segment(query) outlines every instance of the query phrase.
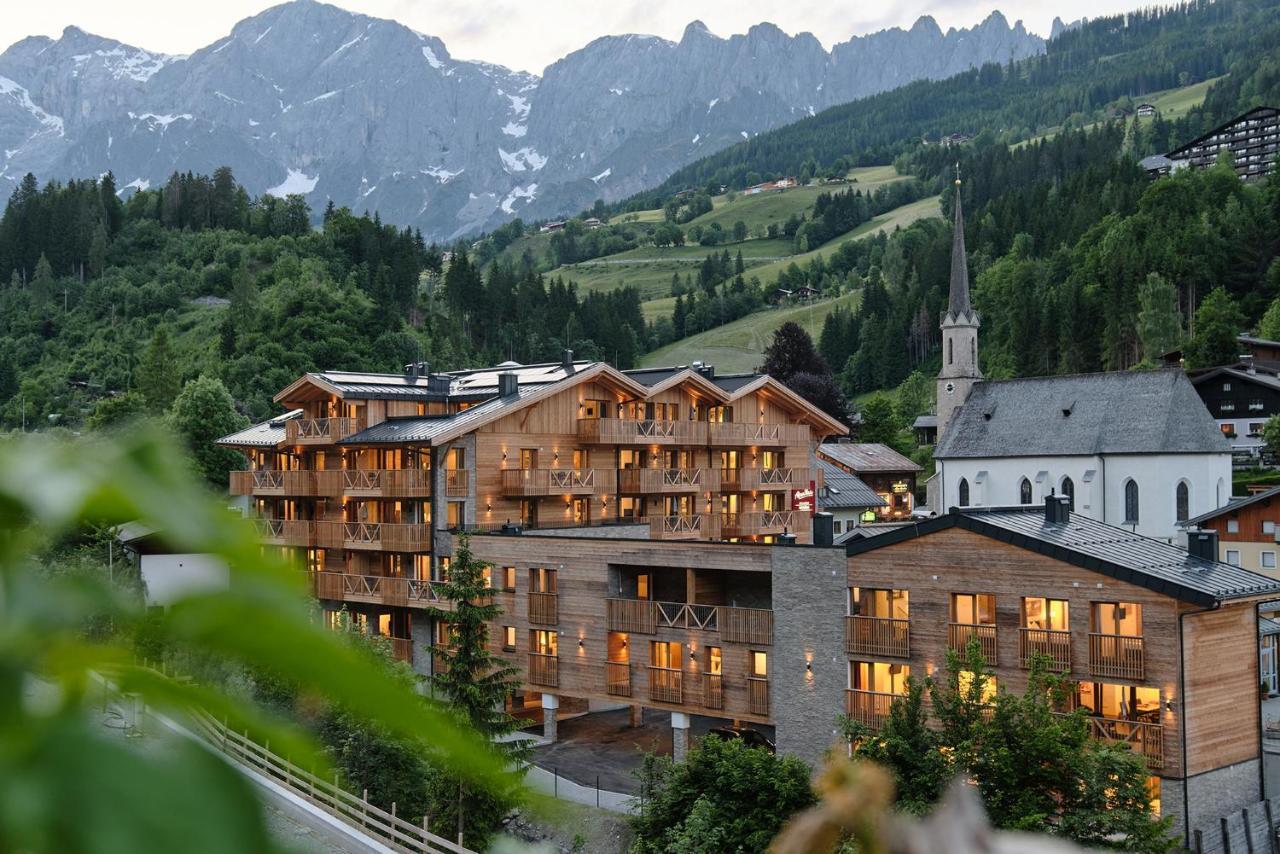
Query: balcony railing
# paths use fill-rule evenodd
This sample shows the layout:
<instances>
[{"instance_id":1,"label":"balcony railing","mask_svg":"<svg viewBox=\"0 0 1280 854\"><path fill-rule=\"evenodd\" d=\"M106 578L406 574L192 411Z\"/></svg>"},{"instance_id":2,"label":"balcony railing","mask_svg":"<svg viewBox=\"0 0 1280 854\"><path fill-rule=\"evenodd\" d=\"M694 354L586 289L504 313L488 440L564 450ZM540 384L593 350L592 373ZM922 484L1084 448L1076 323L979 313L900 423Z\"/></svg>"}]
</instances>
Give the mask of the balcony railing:
<instances>
[{"instance_id":1,"label":"balcony railing","mask_svg":"<svg viewBox=\"0 0 1280 854\"><path fill-rule=\"evenodd\" d=\"M1144 637L1140 636L1129 636L1095 633L1089 633L1089 665L1091 675L1139 681L1144 680L1145 664Z\"/></svg>"},{"instance_id":2,"label":"balcony railing","mask_svg":"<svg viewBox=\"0 0 1280 854\"><path fill-rule=\"evenodd\" d=\"M649 519L651 539L717 539L719 534L719 516L698 514L685 515L655 516Z\"/></svg>"},{"instance_id":3,"label":"balcony railing","mask_svg":"<svg viewBox=\"0 0 1280 854\"><path fill-rule=\"evenodd\" d=\"M709 444L714 445L787 445L791 446L808 445L810 438L810 429L807 425L787 424L735 423L709 423Z\"/></svg>"},{"instance_id":4,"label":"balcony railing","mask_svg":"<svg viewBox=\"0 0 1280 854\"><path fill-rule=\"evenodd\" d=\"M1071 668L1071 636L1070 631L1021 628L1019 632L1019 657L1022 668L1030 668L1033 659L1037 654L1045 656L1049 659L1049 669L1068 673Z\"/></svg>"},{"instance_id":5,"label":"balcony railing","mask_svg":"<svg viewBox=\"0 0 1280 854\"><path fill-rule=\"evenodd\" d=\"M743 608L715 605L662 602L647 600L606 599L606 614L608 630L642 634L655 634L659 628L685 629L719 633L726 643L772 644L773 615L771 610Z\"/></svg>"},{"instance_id":6,"label":"balcony railing","mask_svg":"<svg viewBox=\"0 0 1280 854\"><path fill-rule=\"evenodd\" d=\"M266 518L260 518L253 521L258 530L258 536L265 544L276 545L310 547L313 543L313 531L312 522L305 520L290 520Z\"/></svg>"},{"instance_id":7,"label":"balcony railing","mask_svg":"<svg viewBox=\"0 0 1280 854\"><path fill-rule=\"evenodd\" d=\"M1112 743L1128 744L1134 752L1143 756L1146 760L1149 768L1156 769L1163 768L1165 763L1164 752L1163 726L1158 723L1101 717L1086 714L1085 718L1090 736L1099 740Z\"/></svg>"},{"instance_id":8,"label":"balcony railing","mask_svg":"<svg viewBox=\"0 0 1280 854\"><path fill-rule=\"evenodd\" d=\"M344 486L344 471L340 469L326 469L313 472L315 480L315 492L316 496L340 498L343 494Z\"/></svg>"},{"instance_id":9,"label":"balcony railing","mask_svg":"<svg viewBox=\"0 0 1280 854\"><path fill-rule=\"evenodd\" d=\"M411 664L413 663L413 643L411 639L400 638L390 637L392 655L396 660Z\"/></svg>"},{"instance_id":10,"label":"balcony railing","mask_svg":"<svg viewBox=\"0 0 1280 854\"><path fill-rule=\"evenodd\" d=\"M857 689L848 689L846 693L846 713L853 720L873 730L878 730L888 718L892 704L900 695L884 692L879 692Z\"/></svg>"},{"instance_id":11,"label":"balcony railing","mask_svg":"<svg viewBox=\"0 0 1280 854\"><path fill-rule=\"evenodd\" d=\"M806 468L746 468L739 470L740 474L739 488L744 491L759 490L782 490L808 484L810 471Z\"/></svg>"},{"instance_id":12,"label":"balcony railing","mask_svg":"<svg viewBox=\"0 0 1280 854\"><path fill-rule=\"evenodd\" d=\"M341 471L342 489L345 494L355 497L429 497L431 493L431 471L422 469L349 469Z\"/></svg>"},{"instance_id":13,"label":"balcony railing","mask_svg":"<svg viewBox=\"0 0 1280 854\"><path fill-rule=\"evenodd\" d=\"M558 595L554 593L530 592L528 596L528 620L531 624L544 625L556 625L558 621Z\"/></svg>"},{"instance_id":14,"label":"balcony railing","mask_svg":"<svg viewBox=\"0 0 1280 854\"><path fill-rule=\"evenodd\" d=\"M393 523L320 521L315 523L316 546L323 548L342 548L362 550L412 551L424 551L430 548L430 525L414 523Z\"/></svg>"},{"instance_id":15,"label":"balcony railing","mask_svg":"<svg viewBox=\"0 0 1280 854\"><path fill-rule=\"evenodd\" d=\"M440 595L439 582L391 576L371 576L348 573L318 572L316 576L316 594L318 598L342 601L353 601L409 607L430 607L448 609L453 604Z\"/></svg>"},{"instance_id":16,"label":"balcony railing","mask_svg":"<svg viewBox=\"0 0 1280 854\"><path fill-rule=\"evenodd\" d=\"M464 469L446 470L445 479L446 495L456 497L466 497L469 493L469 472Z\"/></svg>"},{"instance_id":17,"label":"balcony railing","mask_svg":"<svg viewBox=\"0 0 1280 854\"><path fill-rule=\"evenodd\" d=\"M632 697L631 667L629 662L611 662L606 662L606 690L609 695L613 696Z\"/></svg>"},{"instance_id":18,"label":"balcony railing","mask_svg":"<svg viewBox=\"0 0 1280 854\"><path fill-rule=\"evenodd\" d=\"M550 687L558 687L558 657L553 655L538 653L529 653L528 660L528 681L532 684Z\"/></svg>"},{"instance_id":19,"label":"balcony railing","mask_svg":"<svg viewBox=\"0 0 1280 854\"><path fill-rule=\"evenodd\" d=\"M330 444L350 436L365 429L365 418L334 417L336 418L297 418L286 421L286 441L290 444Z\"/></svg>"},{"instance_id":20,"label":"balcony railing","mask_svg":"<svg viewBox=\"0 0 1280 854\"><path fill-rule=\"evenodd\" d=\"M312 496L315 492L313 472L304 470L291 470L259 469L257 470L231 471L230 492L237 495L250 495Z\"/></svg>"},{"instance_id":21,"label":"balcony railing","mask_svg":"<svg viewBox=\"0 0 1280 854\"><path fill-rule=\"evenodd\" d=\"M857 615L852 615L845 618L845 646L848 653L858 655L899 657L904 658L910 657L910 621L906 619L883 618Z\"/></svg>"},{"instance_id":22,"label":"balcony railing","mask_svg":"<svg viewBox=\"0 0 1280 854\"><path fill-rule=\"evenodd\" d=\"M720 532L722 536L748 536L766 534L779 534L795 528L795 515L793 511L753 511L751 512L729 513L720 514Z\"/></svg>"},{"instance_id":23,"label":"balcony railing","mask_svg":"<svg viewBox=\"0 0 1280 854\"><path fill-rule=\"evenodd\" d=\"M640 420L609 418L591 419L578 419L578 438L585 442L605 444L660 444L699 445L706 444L708 426L705 422L676 420Z\"/></svg>"},{"instance_id":24,"label":"balcony railing","mask_svg":"<svg viewBox=\"0 0 1280 854\"><path fill-rule=\"evenodd\" d=\"M768 717L770 708L769 695L769 682L767 678L759 677L747 677L748 695L748 708L751 714Z\"/></svg>"},{"instance_id":25,"label":"balcony railing","mask_svg":"<svg viewBox=\"0 0 1280 854\"><path fill-rule=\"evenodd\" d=\"M724 709L723 675L706 673L702 675L703 687L702 704L705 708L719 710Z\"/></svg>"},{"instance_id":26,"label":"balcony railing","mask_svg":"<svg viewBox=\"0 0 1280 854\"><path fill-rule=\"evenodd\" d=\"M679 704L683 702L683 671L677 668L660 667L651 665L648 667L649 685L649 699L660 702Z\"/></svg>"},{"instance_id":27,"label":"balcony railing","mask_svg":"<svg viewBox=\"0 0 1280 854\"><path fill-rule=\"evenodd\" d=\"M977 637L982 654L988 665L995 667L998 663L997 629L995 625L987 624L978 624L956 623L948 623L948 643L949 649L961 654L965 654L970 637Z\"/></svg>"},{"instance_id":28,"label":"balcony railing","mask_svg":"<svg viewBox=\"0 0 1280 854\"><path fill-rule=\"evenodd\" d=\"M577 469L511 469L502 471L502 485L504 496L542 496L576 494L591 494L595 492L612 492L614 488L613 470Z\"/></svg>"},{"instance_id":29,"label":"balcony railing","mask_svg":"<svg viewBox=\"0 0 1280 854\"><path fill-rule=\"evenodd\" d=\"M624 493L676 493L695 492L703 488L706 477L703 469L698 468L686 469L661 469L639 468L637 469L622 469L617 471L618 491Z\"/></svg>"}]
</instances>

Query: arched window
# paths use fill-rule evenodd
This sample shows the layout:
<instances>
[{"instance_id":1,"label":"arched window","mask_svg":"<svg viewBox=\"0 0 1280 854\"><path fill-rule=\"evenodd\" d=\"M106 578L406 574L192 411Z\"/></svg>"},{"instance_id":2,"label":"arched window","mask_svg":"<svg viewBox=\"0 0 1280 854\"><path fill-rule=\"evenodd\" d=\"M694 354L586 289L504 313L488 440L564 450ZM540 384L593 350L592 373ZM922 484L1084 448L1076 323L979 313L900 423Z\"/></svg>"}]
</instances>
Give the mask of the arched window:
<instances>
[{"instance_id":1,"label":"arched window","mask_svg":"<svg viewBox=\"0 0 1280 854\"><path fill-rule=\"evenodd\" d=\"M1067 497L1069 501L1068 507L1071 511L1075 511L1075 504L1074 485L1073 480L1069 477L1064 477L1061 483L1061 494Z\"/></svg>"},{"instance_id":2,"label":"arched window","mask_svg":"<svg viewBox=\"0 0 1280 854\"><path fill-rule=\"evenodd\" d=\"M1024 505L1031 504L1033 495L1031 482L1028 478L1023 477L1020 483L1020 503Z\"/></svg>"},{"instance_id":3,"label":"arched window","mask_svg":"<svg viewBox=\"0 0 1280 854\"><path fill-rule=\"evenodd\" d=\"M1124 491L1125 524L1137 524L1139 521L1139 488L1135 480L1130 479L1125 482Z\"/></svg>"},{"instance_id":4,"label":"arched window","mask_svg":"<svg viewBox=\"0 0 1280 854\"><path fill-rule=\"evenodd\" d=\"M953 340L948 337L947 344L947 363L952 365L953 361Z\"/></svg>"},{"instance_id":5,"label":"arched window","mask_svg":"<svg viewBox=\"0 0 1280 854\"><path fill-rule=\"evenodd\" d=\"M958 503L960 507L967 507L970 503L970 489L967 479L961 478L958 488Z\"/></svg>"},{"instance_id":6,"label":"arched window","mask_svg":"<svg viewBox=\"0 0 1280 854\"><path fill-rule=\"evenodd\" d=\"M1189 518L1189 488L1186 481L1180 481L1177 485L1175 493L1176 521L1183 522Z\"/></svg>"}]
</instances>

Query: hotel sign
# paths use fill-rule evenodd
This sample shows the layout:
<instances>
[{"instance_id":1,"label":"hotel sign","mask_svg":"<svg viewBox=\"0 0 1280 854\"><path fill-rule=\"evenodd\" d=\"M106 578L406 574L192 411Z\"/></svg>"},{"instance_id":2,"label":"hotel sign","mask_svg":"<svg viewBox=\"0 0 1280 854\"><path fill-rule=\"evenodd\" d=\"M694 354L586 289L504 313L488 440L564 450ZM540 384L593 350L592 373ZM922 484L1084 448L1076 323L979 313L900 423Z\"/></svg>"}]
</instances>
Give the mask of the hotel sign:
<instances>
[{"instance_id":1,"label":"hotel sign","mask_svg":"<svg viewBox=\"0 0 1280 854\"><path fill-rule=\"evenodd\" d=\"M815 512L815 496L816 490L814 481L810 481L807 487L798 488L791 490L791 507L792 511L811 513Z\"/></svg>"}]
</instances>

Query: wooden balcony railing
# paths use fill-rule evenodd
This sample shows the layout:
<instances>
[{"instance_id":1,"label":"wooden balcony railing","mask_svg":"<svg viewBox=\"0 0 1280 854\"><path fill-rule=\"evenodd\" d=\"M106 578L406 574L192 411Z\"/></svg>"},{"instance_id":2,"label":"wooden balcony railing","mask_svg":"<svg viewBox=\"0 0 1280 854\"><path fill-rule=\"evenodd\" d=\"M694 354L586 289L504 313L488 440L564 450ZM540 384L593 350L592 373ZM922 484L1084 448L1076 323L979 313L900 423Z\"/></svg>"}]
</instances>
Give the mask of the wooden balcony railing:
<instances>
[{"instance_id":1,"label":"wooden balcony railing","mask_svg":"<svg viewBox=\"0 0 1280 854\"><path fill-rule=\"evenodd\" d=\"M846 693L846 713L853 720L873 730L878 730L888 718L892 704L900 695L884 692L879 692L857 689L848 689Z\"/></svg>"},{"instance_id":2,"label":"wooden balcony railing","mask_svg":"<svg viewBox=\"0 0 1280 854\"><path fill-rule=\"evenodd\" d=\"M1069 631L1019 628L1019 656L1021 665L1024 669L1029 668L1035 655L1043 655L1049 659L1049 669L1068 673L1071 668L1071 635Z\"/></svg>"},{"instance_id":3,"label":"wooden balcony railing","mask_svg":"<svg viewBox=\"0 0 1280 854\"><path fill-rule=\"evenodd\" d=\"M260 538L265 544L276 545L310 547L313 543L313 523L307 520L290 520L266 518L261 518L253 520Z\"/></svg>"},{"instance_id":4,"label":"wooden balcony railing","mask_svg":"<svg viewBox=\"0 0 1280 854\"><path fill-rule=\"evenodd\" d=\"M676 493L695 492L702 489L707 479L703 469L698 468L686 469L661 469L639 468L637 469L622 469L617 472L618 491L624 493Z\"/></svg>"},{"instance_id":5,"label":"wooden balcony railing","mask_svg":"<svg viewBox=\"0 0 1280 854\"><path fill-rule=\"evenodd\" d=\"M810 428L806 425L771 423L708 423L709 433L708 440L711 445L770 445L807 446L810 440Z\"/></svg>"},{"instance_id":6,"label":"wooden balcony railing","mask_svg":"<svg viewBox=\"0 0 1280 854\"><path fill-rule=\"evenodd\" d=\"M751 512L729 513L720 514L720 532L722 536L748 536L766 534L779 534L795 528L795 515L793 511L753 511Z\"/></svg>"},{"instance_id":7,"label":"wooden balcony railing","mask_svg":"<svg viewBox=\"0 0 1280 854\"><path fill-rule=\"evenodd\" d=\"M296 418L286 421L286 441L290 444L329 444L348 437L364 429L365 418Z\"/></svg>"},{"instance_id":8,"label":"wooden balcony railing","mask_svg":"<svg viewBox=\"0 0 1280 854\"><path fill-rule=\"evenodd\" d=\"M1089 633L1089 666L1091 675L1140 681L1145 678L1145 661L1144 638L1140 636L1127 636L1096 633Z\"/></svg>"},{"instance_id":9,"label":"wooden balcony railing","mask_svg":"<svg viewBox=\"0 0 1280 854\"><path fill-rule=\"evenodd\" d=\"M344 487L344 470L338 469L326 469L314 471L315 485L315 492L316 496L342 498Z\"/></svg>"},{"instance_id":10,"label":"wooden balcony railing","mask_svg":"<svg viewBox=\"0 0 1280 854\"><path fill-rule=\"evenodd\" d=\"M531 624L544 625L558 625L558 595L554 593L528 592L528 620Z\"/></svg>"},{"instance_id":11,"label":"wooden balcony railing","mask_svg":"<svg viewBox=\"0 0 1280 854\"><path fill-rule=\"evenodd\" d=\"M683 671L677 668L660 667L651 665L648 668L648 687L649 699L661 702L679 704L683 702Z\"/></svg>"},{"instance_id":12,"label":"wooden balcony railing","mask_svg":"<svg viewBox=\"0 0 1280 854\"><path fill-rule=\"evenodd\" d=\"M613 469L600 470L590 469L509 469L502 472L502 493L507 496L546 496L555 495L605 493L614 491Z\"/></svg>"},{"instance_id":13,"label":"wooden balcony railing","mask_svg":"<svg viewBox=\"0 0 1280 854\"><path fill-rule=\"evenodd\" d=\"M650 518L650 539L717 539L719 534L719 516L711 515L694 514L690 515L656 516Z\"/></svg>"},{"instance_id":14,"label":"wooden balcony railing","mask_svg":"<svg viewBox=\"0 0 1280 854\"><path fill-rule=\"evenodd\" d=\"M681 444L696 445L706 444L708 425L704 422L677 420L637 420L613 418L589 419L578 419L577 437L584 442L606 444Z\"/></svg>"},{"instance_id":15,"label":"wooden balcony railing","mask_svg":"<svg viewBox=\"0 0 1280 854\"><path fill-rule=\"evenodd\" d=\"M996 666L998 662L997 630L995 625L985 624L948 623L948 648L963 655L967 648L970 638L974 636L978 639L982 654L989 666Z\"/></svg>"},{"instance_id":16,"label":"wooden balcony railing","mask_svg":"<svg viewBox=\"0 0 1280 854\"><path fill-rule=\"evenodd\" d=\"M467 470L463 469L456 470L446 470L445 477L446 495L457 497L466 497L469 493L469 475Z\"/></svg>"},{"instance_id":17,"label":"wooden balcony railing","mask_svg":"<svg viewBox=\"0 0 1280 854\"><path fill-rule=\"evenodd\" d=\"M631 668L630 662L611 662L606 662L606 690L609 695L627 697L632 696Z\"/></svg>"},{"instance_id":18,"label":"wooden balcony railing","mask_svg":"<svg viewBox=\"0 0 1280 854\"><path fill-rule=\"evenodd\" d=\"M430 528L427 524L406 523L343 522L341 523L318 523L319 525L330 524L340 524L342 528L342 547L350 549L363 549L397 551L424 551L430 548ZM332 532L326 532L325 537L332 537Z\"/></svg>"},{"instance_id":19,"label":"wooden balcony railing","mask_svg":"<svg viewBox=\"0 0 1280 854\"><path fill-rule=\"evenodd\" d=\"M440 596L439 582L391 576L370 576L347 573L316 572L316 594L318 598L342 601L353 601L409 607L429 607L447 609L453 604Z\"/></svg>"},{"instance_id":20,"label":"wooden balcony railing","mask_svg":"<svg viewBox=\"0 0 1280 854\"><path fill-rule=\"evenodd\" d=\"M390 639L393 658L400 661L411 664L413 663L413 643L411 639L391 637Z\"/></svg>"},{"instance_id":21,"label":"wooden balcony railing","mask_svg":"<svg viewBox=\"0 0 1280 854\"><path fill-rule=\"evenodd\" d=\"M906 619L898 619L854 615L845 617L845 646L848 653L859 655L900 657L905 658L910 657L910 621Z\"/></svg>"},{"instance_id":22,"label":"wooden balcony railing","mask_svg":"<svg viewBox=\"0 0 1280 854\"><path fill-rule=\"evenodd\" d=\"M229 485L228 490L231 495L248 495L252 494L254 480L253 476L255 472L246 470L233 470L229 472Z\"/></svg>"},{"instance_id":23,"label":"wooden balcony railing","mask_svg":"<svg viewBox=\"0 0 1280 854\"><path fill-rule=\"evenodd\" d=\"M727 606L619 599L606 599L606 614L608 630L642 634L655 634L659 628L694 630L720 633L725 642L768 645L772 643L773 613L767 609L736 608Z\"/></svg>"},{"instance_id":24,"label":"wooden balcony railing","mask_svg":"<svg viewBox=\"0 0 1280 854\"><path fill-rule=\"evenodd\" d=\"M761 490L783 490L802 485L807 486L809 479L809 470L805 468L746 468L740 470L739 488L744 491Z\"/></svg>"},{"instance_id":25,"label":"wooden balcony railing","mask_svg":"<svg viewBox=\"0 0 1280 854\"><path fill-rule=\"evenodd\" d=\"M382 470L349 469L341 471L342 489L345 494L355 497L429 497L431 493L431 471L422 469L386 469Z\"/></svg>"},{"instance_id":26,"label":"wooden balcony railing","mask_svg":"<svg viewBox=\"0 0 1280 854\"><path fill-rule=\"evenodd\" d=\"M550 687L558 687L558 656L539 653L529 653L528 660L528 681L532 684Z\"/></svg>"},{"instance_id":27,"label":"wooden balcony railing","mask_svg":"<svg viewBox=\"0 0 1280 854\"><path fill-rule=\"evenodd\" d=\"M757 677L747 677L748 695L748 708L751 714L768 717L770 708L769 693L769 682L767 678Z\"/></svg>"},{"instance_id":28,"label":"wooden balcony railing","mask_svg":"<svg viewBox=\"0 0 1280 854\"><path fill-rule=\"evenodd\" d=\"M719 674L703 673L702 678L703 685L702 696L702 704L705 708L719 710L724 709L723 675Z\"/></svg>"},{"instance_id":29,"label":"wooden balcony railing","mask_svg":"<svg viewBox=\"0 0 1280 854\"><path fill-rule=\"evenodd\" d=\"M307 470L288 470L260 469L255 470L231 472L231 490L233 494L239 494L297 496L310 496L315 494L314 472Z\"/></svg>"},{"instance_id":30,"label":"wooden balcony railing","mask_svg":"<svg viewBox=\"0 0 1280 854\"><path fill-rule=\"evenodd\" d=\"M715 481L714 487L717 491L728 492L733 492L742 490L743 470L739 468L721 468L716 470Z\"/></svg>"},{"instance_id":31,"label":"wooden balcony railing","mask_svg":"<svg viewBox=\"0 0 1280 854\"><path fill-rule=\"evenodd\" d=\"M1163 726L1157 723L1100 717L1086 714L1085 719L1090 737L1106 742L1128 744L1132 750L1145 758L1149 768L1157 769L1163 768L1165 764L1164 749Z\"/></svg>"}]
</instances>

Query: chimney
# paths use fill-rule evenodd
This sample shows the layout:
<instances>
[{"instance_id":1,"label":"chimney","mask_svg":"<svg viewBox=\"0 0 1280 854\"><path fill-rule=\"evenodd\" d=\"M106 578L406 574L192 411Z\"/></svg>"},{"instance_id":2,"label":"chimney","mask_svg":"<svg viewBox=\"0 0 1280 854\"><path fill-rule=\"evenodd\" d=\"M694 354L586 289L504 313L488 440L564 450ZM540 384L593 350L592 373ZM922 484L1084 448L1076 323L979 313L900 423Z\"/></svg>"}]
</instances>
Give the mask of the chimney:
<instances>
[{"instance_id":1,"label":"chimney","mask_svg":"<svg viewBox=\"0 0 1280 854\"><path fill-rule=\"evenodd\" d=\"M1241 357L1248 374L1256 374L1256 368L1253 354L1246 354Z\"/></svg>"},{"instance_id":2,"label":"chimney","mask_svg":"<svg viewBox=\"0 0 1280 854\"><path fill-rule=\"evenodd\" d=\"M1192 556L1215 562L1219 561L1218 552L1218 531L1214 529L1197 529L1187 530L1187 545L1188 551Z\"/></svg>"},{"instance_id":3,"label":"chimney","mask_svg":"<svg viewBox=\"0 0 1280 854\"><path fill-rule=\"evenodd\" d=\"M1045 497L1045 523L1050 524L1068 524L1070 520L1070 498L1065 495L1059 496L1051 493Z\"/></svg>"},{"instance_id":4,"label":"chimney","mask_svg":"<svg viewBox=\"0 0 1280 854\"><path fill-rule=\"evenodd\" d=\"M499 397L504 398L510 397L518 394L519 386L518 376L513 372L503 372L498 375L498 389Z\"/></svg>"},{"instance_id":5,"label":"chimney","mask_svg":"<svg viewBox=\"0 0 1280 854\"><path fill-rule=\"evenodd\" d=\"M574 365L574 353L572 349L566 349L563 350L562 357L562 367L567 374L572 374L575 372Z\"/></svg>"},{"instance_id":6,"label":"chimney","mask_svg":"<svg viewBox=\"0 0 1280 854\"><path fill-rule=\"evenodd\" d=\"M813 517L813 543L818 546L833 546L834 537L833 514L825 512L814 512Z\"/></svg>"},{"instance_id":7,"label":"chimney","mask_svg":"<svg viewBox=\"0 0 1280 854\"><path fill-rule=\"evenodd\" d=\"M419 363L415 361L404 366L404 372L406 377L417 380L418 375Z\"/></svg>"}]
</instances>

